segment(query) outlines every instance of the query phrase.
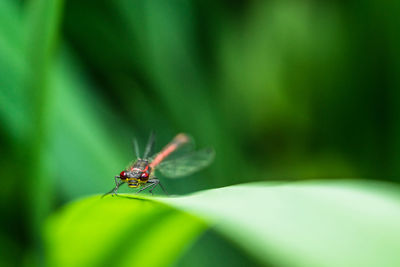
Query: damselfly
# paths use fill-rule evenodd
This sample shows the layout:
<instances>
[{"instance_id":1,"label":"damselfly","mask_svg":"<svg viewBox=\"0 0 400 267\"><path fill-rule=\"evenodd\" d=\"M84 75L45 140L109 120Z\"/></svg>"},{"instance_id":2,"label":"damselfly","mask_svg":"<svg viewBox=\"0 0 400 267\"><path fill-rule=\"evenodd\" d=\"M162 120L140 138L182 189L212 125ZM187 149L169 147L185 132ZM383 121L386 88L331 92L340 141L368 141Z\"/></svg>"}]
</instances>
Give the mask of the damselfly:
<instances>
[{"instance_id":1,"label":"damselfly","mask_svg":"<svg viewBox=\"0 0 400 267\"><path fill-rule=\"evenodd\" d=\"M164 176L170 178L180 178L191 174L209 165L212 161L215 154L213 149L209 148L193 151L194 146L190 137L186 134L180 133L158 153L149 158L154 146L155 136L152 132L144 152L143 157L139 157L139 147L136 138L133 143L135 152L137 159L134 161L117 176L115 176L115 187L109 192L105 194L117 194L117 190L122 184L127 183L130 188L141 188L137 193L149 188L150 194L158 184L167 195L167 193L160 181L154 174L156 169Z\"/></svg>"}]
</instances>

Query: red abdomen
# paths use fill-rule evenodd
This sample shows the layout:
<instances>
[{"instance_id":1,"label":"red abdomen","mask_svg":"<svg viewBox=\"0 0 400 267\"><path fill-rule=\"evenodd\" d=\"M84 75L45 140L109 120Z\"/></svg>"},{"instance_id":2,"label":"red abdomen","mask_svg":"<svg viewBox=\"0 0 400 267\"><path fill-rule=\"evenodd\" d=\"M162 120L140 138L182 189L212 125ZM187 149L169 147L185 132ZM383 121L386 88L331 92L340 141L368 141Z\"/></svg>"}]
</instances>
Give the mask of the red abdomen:
<instances>
[{"instance_id":1,"label":"red abdomen","mask_svg":"<svg viewBox=\"0 0 400 267\"><path fill-rule=\"evenodd\" d=\"M182 133L176 136L171 142L164 147L162 151L160 151L154 159L149 165L152 168L156 167L159 164L167 157L178 148L182 145L188 142L189 142L189 137Z\"/></svg>"}]
</instances>

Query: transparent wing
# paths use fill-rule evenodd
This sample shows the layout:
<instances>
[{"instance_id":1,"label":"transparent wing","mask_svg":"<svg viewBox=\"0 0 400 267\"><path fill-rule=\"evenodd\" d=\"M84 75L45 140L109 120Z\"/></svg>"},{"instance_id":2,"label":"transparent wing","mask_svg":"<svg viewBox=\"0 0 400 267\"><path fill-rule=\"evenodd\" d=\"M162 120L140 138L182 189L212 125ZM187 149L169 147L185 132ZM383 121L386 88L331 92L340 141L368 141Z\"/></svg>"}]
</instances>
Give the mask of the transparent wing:
<instances>
[{"instance_id":1,"label":"transparent wing","mask_svg":"<svg viewBox=\"0 0 400 267\"><path fill-rule=\"evenodd\" d=\"M151 133L147 144L145 150L143 157L143 158L147 158L152 152L154 148L155 140L155 133L153 130Z\"/></svg>"},{"instance_id":2,"label":"transparent wing","mask_svg":"<svg viewBox=\"0 0 400 267\"><path fill-rule=\"evenodd\" d=\"M209 165L213 160L215 156L215 151L211 148L207 148L205 149L192 152L180 157L173 159L166 160L166 161L159 164L156 169L160 171L164 176L171 178L178 178L189 175Z\"/></svg>"},{"instance_id":3,"label":"transparent wing","mask_svg":"<svg viewBox=\"0 0 400 267\"><path fill-rule=\"evenodd\" d=\"M134 150L134 154L136 158L139 158L140 156L140 151L137 139L135 138L133 138L132 142Z\"/></svg>"}]
</instances>

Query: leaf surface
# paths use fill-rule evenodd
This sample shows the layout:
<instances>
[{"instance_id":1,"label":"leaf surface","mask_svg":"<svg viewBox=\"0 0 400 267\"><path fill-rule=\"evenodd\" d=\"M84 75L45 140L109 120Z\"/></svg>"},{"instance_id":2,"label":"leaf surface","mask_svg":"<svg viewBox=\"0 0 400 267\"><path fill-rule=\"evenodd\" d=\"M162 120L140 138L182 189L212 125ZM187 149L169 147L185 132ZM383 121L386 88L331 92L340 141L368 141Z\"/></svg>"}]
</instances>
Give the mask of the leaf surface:
<instances>
[{"instance_id":1,"label":"leaf surface","mask_svg":"<svg viewBox=\"0 0 400 267\"><path fill-rule=\"evenodd\" d=\"M65 263L78 265L74 257L72 262L69 254L80 254L81 263L88 264L96 260L97 265L118 257L114 262L124 266L135 259L140 260L141 266L168 265L177 260L203 232L207 227L212 228L226 237L249 255L260 262L281 266L399 266L400 236L400 190L395 185L366 181L322 181L287 183L270 182L239 185L199 192L189 196L162 198L150 198L127 195L116 198L109 197L101 199L97 196L82 200L72 204L59 214L52 218L47 228L50 252L55 263ZM136 257L144 247L152 247L151 255L144 249L142 258L151 257L151 262ZM73 244L65 250L65 244ZM83 244L91 250L83 250ZM158 252L154 253L154 247Z\"/></svg>"}]
</instances>

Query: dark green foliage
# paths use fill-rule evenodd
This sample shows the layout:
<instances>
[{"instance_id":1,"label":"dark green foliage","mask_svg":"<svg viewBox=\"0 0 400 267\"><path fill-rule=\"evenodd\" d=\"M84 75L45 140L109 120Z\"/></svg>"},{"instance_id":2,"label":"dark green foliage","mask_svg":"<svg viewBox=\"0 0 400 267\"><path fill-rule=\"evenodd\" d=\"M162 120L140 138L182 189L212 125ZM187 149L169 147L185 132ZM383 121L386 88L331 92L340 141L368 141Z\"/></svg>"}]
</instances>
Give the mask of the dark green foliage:
<instances>
[{"instance_id":1,"label":"dark green foliage","mask_svg":"<svg viewBox=\"0 0 400 267\"><path fill-rule=\"evenodd\" d=\"M0 210L5 219L0 224L0 252L6 247L13 251L7 254L0 253L0 264L8 265L16 255L27 264L42 264L44 257L40 230L47 217L66 202L85 195L103 193L113 187L113 176L119 173L134 156L131 146L131 138L136 135L143 146L151 130L157 132L157 149L161 149L177 132L187 132L196 139L198 147L213 146L217 156L211 167L186 179L169 181L160 177L170 192L180 194L252 181L351 178L365 178L400 182L399 74L400 68L399 2L395 1L329 1L198 1L158 0L152 1L130 0L101 1L57 0L1 0L0 5L0 169Z\"/></svg>"}]
</instances>

